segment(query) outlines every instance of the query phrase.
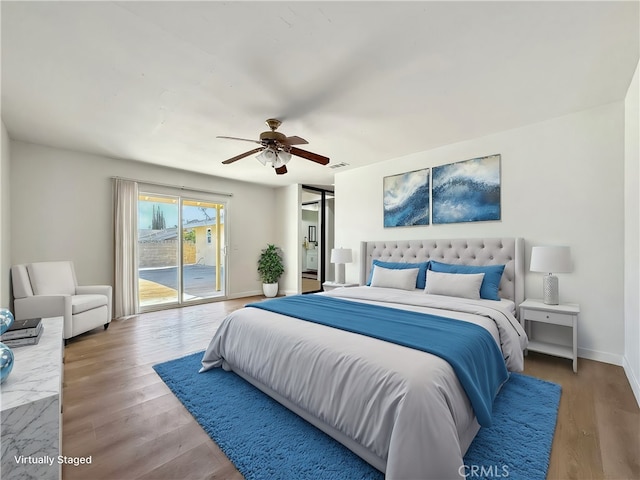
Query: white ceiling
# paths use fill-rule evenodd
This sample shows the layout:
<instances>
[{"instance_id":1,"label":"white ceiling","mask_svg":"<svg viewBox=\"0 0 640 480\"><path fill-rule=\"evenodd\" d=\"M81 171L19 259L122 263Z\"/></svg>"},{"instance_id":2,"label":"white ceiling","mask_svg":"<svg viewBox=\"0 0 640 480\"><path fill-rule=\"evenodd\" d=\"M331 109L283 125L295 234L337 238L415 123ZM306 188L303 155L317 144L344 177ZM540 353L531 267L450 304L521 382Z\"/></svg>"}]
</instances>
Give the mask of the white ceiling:
<instances>
[{"instance_id":1,"label":"white ceiling","mask_svg":"<svg viewBox=\"0 0 640 480\"><path fill-rule=\"evenodd\" d=\"M624 98L639 56L639 2L70 2L15 2L1 1L2 79L2 118L13 139L168 166L215 175L273 185L296 183L333 184L333 174L340 171L294 157L287 175L279 176L250 156L231 165L221 165L221 161L253 148L252 144L214 138L219 134L256 139L270 116L285 120L279 131L308 139L305 149L330 157L332 165L345 161L352 168L548 119Z\"/></svg>"}]
</instances>

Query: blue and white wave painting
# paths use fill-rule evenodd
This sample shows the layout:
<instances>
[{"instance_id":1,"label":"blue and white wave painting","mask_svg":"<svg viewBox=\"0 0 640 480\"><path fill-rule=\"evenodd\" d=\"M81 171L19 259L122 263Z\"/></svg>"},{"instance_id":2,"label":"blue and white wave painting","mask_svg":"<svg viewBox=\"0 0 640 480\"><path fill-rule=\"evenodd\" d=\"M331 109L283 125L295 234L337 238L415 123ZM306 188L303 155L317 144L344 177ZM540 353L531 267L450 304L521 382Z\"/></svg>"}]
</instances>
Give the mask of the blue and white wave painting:
<instances>
[{"instance_id":1,"label":"blue and white wave painting","mask_svg":"<svg viewBox=\"0 0 640 480\"><path fill-rule=\"evenodd\" d=\"M430 206L429 199L429 168L397 175L385 177L383 181L384 199L384 227L412 226L421 225L429 225Z\"/></svg>"},{"instance_id":2,"label":"blue and white wave painting","mask_svg":"<svg viewBox=\"0 0 640 480\"><path fill-rule=\"evenodd\" d=\"M432 199L433 205L432 220L434 224L501 220L501 192L500 173L501 155L493 155L436 167L433 168L432 179Z\"/></svg>"}]
</instances>

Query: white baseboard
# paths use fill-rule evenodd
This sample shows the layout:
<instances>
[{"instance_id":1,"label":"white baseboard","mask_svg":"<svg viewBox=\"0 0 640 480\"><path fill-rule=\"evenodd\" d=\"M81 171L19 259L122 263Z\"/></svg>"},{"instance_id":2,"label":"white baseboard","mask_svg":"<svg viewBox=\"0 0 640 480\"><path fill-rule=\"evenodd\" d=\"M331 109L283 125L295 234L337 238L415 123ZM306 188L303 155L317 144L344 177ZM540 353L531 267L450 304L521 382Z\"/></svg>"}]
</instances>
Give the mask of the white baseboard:
<instances>
[{"instance_id":1,"label":"white baseboard","mask_svg":"<svg viewBox=\"0 0 640 480\"><path fill-rule=\"evenodd\" d=\"M228 300L229 299L234 299L248 297L260 295L264 295L263 294L262 290L256 290L254 291L249 291L236 293L227 295Z\"/></svg>"},{"instance_id":2,"label":"white baseboard","mask_svg":"<svg viewBox=\"0 0 640 480\"><path fill-rule=\"evenodd\" d=\"M640 379L637 378L626 357L626 355L623 359L623 367L626 375L639 407L640 407Z\"/></svg>"},{"instance_id":3,"label":"white baseboard","mask_svg":"<svg viewBox=\"0 0 640 480\"><path fill-rule=\"evenodd\" d=\"M226 297L229 299L235 299L254 296L263 296L263 290L256 290L254 291L249 291L231 294ZM284 294L286 296L292 295L296 295L299 293L294 290L279 290L278 293L280 295Z\"/></svg>"},{"instance_id":4,"label":"white baseboard","mask_svg":"<svg viewBox=\"0 0 640 480\"><path fill-rule=\"evenodd\" d=\"M623 366L623 357L620 355L604 352L582 348L578 348L578 357L598 361L615 365L619 366Z\"/></svg>"}]
</instances>

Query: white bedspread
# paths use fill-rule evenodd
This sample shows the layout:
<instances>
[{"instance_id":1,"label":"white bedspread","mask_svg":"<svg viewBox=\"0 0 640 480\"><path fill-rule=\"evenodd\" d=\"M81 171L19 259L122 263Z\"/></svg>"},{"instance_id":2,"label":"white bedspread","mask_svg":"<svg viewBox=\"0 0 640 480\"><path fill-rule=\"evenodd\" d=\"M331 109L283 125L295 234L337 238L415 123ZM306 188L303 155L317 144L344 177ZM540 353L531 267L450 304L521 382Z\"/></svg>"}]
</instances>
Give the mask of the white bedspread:
<instances>
[{"instance_id":1,"label":"white bedspread","mask_svg":"<svg viewBox=\"0 0 640 480\"><path fill-rule=\"evenodd\" d=\"M470 403L451 366L445 361L433 355L379 340L253 308L245 308L232 313L225 319L212 340L202 360L203 370L221 366L239 371L265 385L326 424L332 426L363 447L376 459L371 464L386 471L387 479L428 479L459 478L463 473L462 458L478 428ZM500 302L463 300L414 292L365 287L332 290L327 295L453 317L481 325L491 333L501 347L509 370L522 370L522 350L526 345L526 335L507 307L501 307Z\"/></svg>"}]
</instances>

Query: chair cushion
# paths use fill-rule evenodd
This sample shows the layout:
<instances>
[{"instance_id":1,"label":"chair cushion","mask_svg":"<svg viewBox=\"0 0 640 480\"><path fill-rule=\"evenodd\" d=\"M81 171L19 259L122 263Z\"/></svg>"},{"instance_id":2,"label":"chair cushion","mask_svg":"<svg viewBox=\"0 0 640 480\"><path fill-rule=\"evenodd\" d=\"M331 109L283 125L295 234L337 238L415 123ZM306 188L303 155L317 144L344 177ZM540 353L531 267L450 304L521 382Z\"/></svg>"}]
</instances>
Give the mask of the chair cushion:
<instances>
[{"instance_id":1,"label":"chair cushion","mask_svg":"<svg viewBox=\"0 0 640 480\"><path fill-rule=\"evenodd\" d=\"M87 294L83 295L76 295L72 296L72 315L80 313L96 308L107 305L108 297L104 295L94 294Z\"/></svg>"},{"instance_id":2,"label":"chair cushion","mask_svg":"<svg viewBox=\"0 0 640 480\"><path fill-rule=\"evenodd\" d=\"M34 295L48 295L59 294L74 295L76 287L75 276L71 262L65 261L60 262L41 262L28 264L27 268Z\"/></svg>"}]
</instances>

